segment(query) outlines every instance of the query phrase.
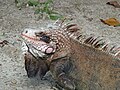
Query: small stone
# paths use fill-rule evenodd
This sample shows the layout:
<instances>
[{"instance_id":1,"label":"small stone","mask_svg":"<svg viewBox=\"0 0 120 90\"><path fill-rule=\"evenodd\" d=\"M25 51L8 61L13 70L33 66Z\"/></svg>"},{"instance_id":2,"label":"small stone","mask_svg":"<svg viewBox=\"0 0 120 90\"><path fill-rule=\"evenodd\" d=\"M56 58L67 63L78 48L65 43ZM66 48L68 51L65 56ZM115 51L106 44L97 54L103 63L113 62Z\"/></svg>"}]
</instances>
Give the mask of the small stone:
<instances>
[{"instance_id":1,"label":"small stone","mask_svg":"<svg viewBox=\"0 0 120 90\"><path fill-rule=\"evenodd\" d=\"M14 78L11 82L12 84L16 84L17 82Z\"/></svg>"}]
</instances>

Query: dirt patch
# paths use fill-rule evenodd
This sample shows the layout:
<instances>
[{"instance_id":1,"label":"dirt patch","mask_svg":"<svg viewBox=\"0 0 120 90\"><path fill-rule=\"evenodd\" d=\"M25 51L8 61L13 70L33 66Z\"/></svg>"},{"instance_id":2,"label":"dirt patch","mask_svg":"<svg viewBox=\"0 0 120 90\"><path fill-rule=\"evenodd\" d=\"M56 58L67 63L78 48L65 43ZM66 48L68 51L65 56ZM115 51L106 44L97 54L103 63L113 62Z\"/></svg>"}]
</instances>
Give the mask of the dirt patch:
<instances>
[{"instance_id":1,"label":"dirt patch","mask_svg":"<svg viewBox=\"0 0 120 90\"><path fill-rule=\"evenodd\" d=\"M6 40L10 43L9 44L4 46L5 47L0 48L0 90L48 90L54 90L52 89L51 88L51 80L45 80L41 81L32 79L31 81L26 75L26 71L24 69L24 61L20 47L21 47L21 39L20 34L25 27L34 27L38 28L42 26L43 27L49 23L51 21L45 20L41 20L37 21L34 12L33 8L23 8L20 10L17 8L15 6L14 0L0 0L0 26L1 24L0 31L0 40ZM111 6L106 4L108 0L55 0L55 4L56 10L58 10L62 15L67 16L72 16L82 29L81 31L85 33L86 34L93 34L107 38L111 43L120 45L120 27L114 27L106 25L101 22L100 23L100 19L105 19L113 17L119 20L120 22L120 10L119 8L115 8ZM49 74L47 78L52 78ZM120 3L120 1L118 0L117 1Z\"/></svg>"}]
</instances>

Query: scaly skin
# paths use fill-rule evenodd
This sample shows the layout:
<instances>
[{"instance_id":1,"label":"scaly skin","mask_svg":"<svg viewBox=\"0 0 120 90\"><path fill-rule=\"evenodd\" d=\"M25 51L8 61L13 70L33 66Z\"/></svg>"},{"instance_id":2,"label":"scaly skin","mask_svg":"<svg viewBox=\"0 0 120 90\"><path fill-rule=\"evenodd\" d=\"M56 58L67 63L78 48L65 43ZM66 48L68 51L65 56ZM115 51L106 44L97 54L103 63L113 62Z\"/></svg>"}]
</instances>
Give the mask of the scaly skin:
<instances>
[{"instance_id":1,"label":"scaly skin","mask_svg":"<svg viewBox=\"0 0 120 90\"><path fill-rule=\"evenodd\" d=\"M45 35L50 37L51 39L49 43L45 43L45 38L41 37L41 31L42 30L39 30L31 33L35 36L35 32L36 33L38 37L43 39L39 40L39 43L43 43L47 45L48 46L52 46L53 48L53 50L49 54L44 52L45 51L48 49L37 50L41 53L42 52L40 55L32 52L32 53L28 50L27 52L30 54L34 53L33 54L33 56L31 55L29 57L29 55L25 56L25 64L26 70L29 76L33 77L37 75L36 72L38 73L40 77L45 75L44 74L49 70L50 70L52 74L57 81L57 83L60 87L65 89L66 90L119 90L120 88L120 60L116 57L105 52L99 50L87 45L80 43L77 41L69 37L71 36L67 34L69 33L63 30L59 29L54 29L56 30L48 30L42 31L43 33L44 31ZM77 30L74 23L74 25L67 26L67 30L69 30L69 32L73 32ZM31 34L27 34L29 33L29 30L28 30L26 35L29 35L29 36L29 37L33 38L33 36L30 36ZM30 38L26 38L27 42L31 40ZM36 58L32 57L35 56L36 57L37 54L39 58ZM33 45L34 47L34 43L32 43ZM34 40L31 41L35 42L34 41ZM44 56L44 58L41 57ZM36 63L31 63L34 62ZM27 56L27 60L26 58ZM32 71L31 69L32 67Z\"/></svg>"},{"instance_id":2,"label":"scaly skin","mask_svg":"<svg viewBox=\"0 0 120 90\"><path fill-rule=\"evenodd\" d=\"M45 75L48 70L49 72L49 67L47 65L46 61L41 60L37 60L34 56L29 53L26 53L24 58L25 60L25 70L27 71L27 75L29 78L36 77L40 77L38 78L42 79L44 75Z\"/></svg>"},{"instance_id":3,"label":"scaly skin","mask_svg":"<svg viewBox=\"0 0 120 90\"><path fill-rule=\"evenodd\" d=\"M81 87L82 89L82 90L86 89L87 90L119 90L120 88L120 60L115 60L118 59L114 57L101 51L95 49L79 43L75 41L71 40L72 46L73 47L72 50L70 57L73 62L73 64L75 67L75 68L71 73L75 79L79 79L81 83L85 84L83 85L77 85L80 86L78 90L80 90Z\"/></svg>"},{"instance_id":4,"label":"scaly skin","mask_svg":"<svg viewBox=\"0 0 120 90\"><path fill-rule=\"evenodd\" d=\"M76 90L118 90L120 89L120 60L117 60L117 58L112 56L113 55L106 54L106 53L95 49L85 45L79 43L77 42L72 39L70 40L71 44L71 48L70 51L71 53L67 56L65 58L57 59L57 61L54 61L51 63L50 70L55 77L58 81L60 85L68 90L75 90L74 88L76 88ZM70 73L69 70L70 69L72 69ZM62 76L61 73L64 73ZM61 67L65 66L64 67L64 68ZM68 61L69 59L69 63ZM67 67L67 71L66 69ZM61 78L60 76L61 74ZM70 65L67 65L68 64ZM69 69L68 68L69 66ZM65 84L66 83L68 84Z\"/></svg>"}]
</instances>

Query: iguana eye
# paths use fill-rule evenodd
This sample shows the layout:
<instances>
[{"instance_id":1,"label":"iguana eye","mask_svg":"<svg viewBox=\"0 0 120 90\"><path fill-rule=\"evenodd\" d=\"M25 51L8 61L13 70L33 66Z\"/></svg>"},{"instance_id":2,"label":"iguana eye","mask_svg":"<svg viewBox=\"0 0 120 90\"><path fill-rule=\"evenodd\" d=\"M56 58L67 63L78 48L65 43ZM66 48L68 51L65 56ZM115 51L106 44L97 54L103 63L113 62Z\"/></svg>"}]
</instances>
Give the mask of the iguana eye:
<instances>
[{"instance_id":1,"label":"iguana eye","mask_svg":"<svg viewBox=\"0 0 120 90\"><path fill-rule=\"evenodd\" d=\"M38 37L42 37L40 36L46 35L42 32L38 32L34 34Z\"/></svg>"},{"instance_id":2,"label":"iguana eye","mask_svg":"<svg viewBox=\"0 0 120 90\"><path fill-rule=\"evenodd\" d=\"M47 43L50 43L50 37L46 35L44 35L40 37L40 41L41 40Z\"/></svg>"},{"instance_id":3,"label":"iguana eye","mask_svg":"<svg viewBox=\"0 0 120 90\"><path fill-rule=\"evenodd\" d=\"M25 32L26 33L28 33L27 29Z\"/></svg>"},{"instance_id":4,"label":"iguana eye","mask_svg":"<svg viewBox=\"0 0 120 90\"><path fill-rule=\"evenodd\" d=\"M36 35L36 36L40 38L40 40L46 42L46 43L50 43L50 37L48 36L43 32L39 32L34 34Z\"/></svg>"}]
</instances>

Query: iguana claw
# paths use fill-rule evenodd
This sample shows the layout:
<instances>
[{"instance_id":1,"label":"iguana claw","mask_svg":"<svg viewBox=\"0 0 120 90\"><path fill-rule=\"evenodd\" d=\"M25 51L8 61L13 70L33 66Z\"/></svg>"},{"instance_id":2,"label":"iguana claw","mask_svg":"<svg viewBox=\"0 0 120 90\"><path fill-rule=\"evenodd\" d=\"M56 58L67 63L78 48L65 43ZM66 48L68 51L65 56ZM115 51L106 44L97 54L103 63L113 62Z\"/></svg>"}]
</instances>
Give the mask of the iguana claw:
<instances>
[{"instance_id":1,"label":"iguana claw","mask_svg":"<svg viewBox=\"0 0 120 90\"><path fill-rule=\"evenodd\" d=\"M69 77L64 74L63 73L60 77L59 75L58 82L59 80L58 84L62 87L63 87L67 90L75 90L76 88L76 86L74 82L72 77Z\"/></svg>"}]
</instances>

